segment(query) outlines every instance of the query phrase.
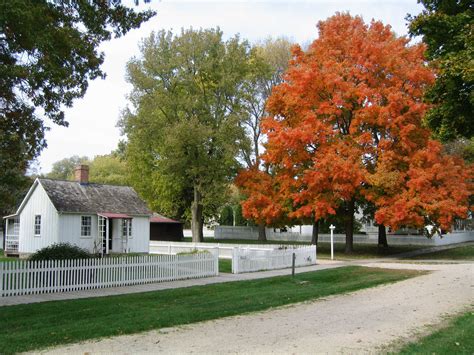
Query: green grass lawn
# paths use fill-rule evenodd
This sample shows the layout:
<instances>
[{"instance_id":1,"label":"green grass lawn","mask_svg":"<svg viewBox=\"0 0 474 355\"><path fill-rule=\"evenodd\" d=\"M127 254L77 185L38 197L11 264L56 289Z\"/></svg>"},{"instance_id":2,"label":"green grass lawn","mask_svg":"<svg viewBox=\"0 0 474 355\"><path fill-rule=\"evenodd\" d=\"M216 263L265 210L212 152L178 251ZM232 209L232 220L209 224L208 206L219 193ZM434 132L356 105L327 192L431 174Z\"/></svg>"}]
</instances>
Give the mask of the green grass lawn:
<instances>
[{"instance_id":1,"label":"green grass lawn","mask_svg":"<svg viewBox=\"0 0 474 355\"><path fill-rule=\"evenodd\" d=\"M474 243L469 245L463 245L455 248L433 252L412 257L409 259L426 260L474 260Z\"/></svg>"},{"instance_id":2,"label":"green grass lawn","mask_svg":"<svg viewBox=\"0 0 474 355\"><path fill-rule=\"evenodd\" d=\"M457 317L450 322L448 326L435 332L430 335L423 338L416 342L404 346L400 351L401 354L474 354L474 312L471 311Z\"/></svg>"},{"instance_id":3,"label":"green grass lawn","mask_svg":"<svg viewBox=\"0 0 474 355\"><path fill-rule=\"evenodd\" d=\"M230 259L219 259L219 273L231 273L232 271L232 260Z\"/></svg>"},{"instance_id":4,"label":"green grass lawn","mask_svg":"<svg viewBox=\"0 0 474 355\"><path fill-rule=\"evenodd\" d=\"M357 290L402 280L422 274L416 271L367 268L354 266L297 274L293 279L290 275L264 279L225 283L126 295L41 303L3 307L0 308L2 330L0 334L0 353L11 353L43 348L50 346L104 337L135 333L158 328L174 326L262 310L284 305Z\"/></svg>"},{"instance_id":5,"label":"green grass lawn","mask_svg":"<svg viewBox=\"0 0 474 355\"><path fill-rule=\"evenodd\" d=\"M20 259L16 257L8 257L3 254L3 251L0 251L0 262L5 261L17 261Z\"/></svg>"},{"instance_id":6,"label":"green grass lawn","mask_svg":"<svg viewBox=\"0 0 474 355\"><path fill-rule=\"evenodd\" d=\"M376 245L370 244L354 244L354 252L350 254L345 254L344 249L345 245L342 243L334 243L334 255L335 259L343 260L354 259L377 258L381 258L407 252L426 248L426 246L408 245L399 246L401 245L390 246L387 248L380 248ZM330 243L319 243L318 246L317 253L318 257L325 258L330 258Z\"/></svg>"}]
</instances>

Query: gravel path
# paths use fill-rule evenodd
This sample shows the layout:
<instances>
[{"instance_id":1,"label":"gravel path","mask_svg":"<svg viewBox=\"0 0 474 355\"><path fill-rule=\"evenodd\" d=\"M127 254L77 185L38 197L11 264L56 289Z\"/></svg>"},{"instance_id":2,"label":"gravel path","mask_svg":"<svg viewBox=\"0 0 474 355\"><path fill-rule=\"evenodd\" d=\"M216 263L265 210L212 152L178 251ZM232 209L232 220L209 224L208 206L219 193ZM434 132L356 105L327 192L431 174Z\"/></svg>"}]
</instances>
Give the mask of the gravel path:
<instances>
[{"instance_id":1,"label":"gravel path","mask_svg":"<svg viewBox=\"0 0 474 355\"><path fill-rule=\"evenodd\" d=\"M112 353L116 354L147 353L242 353L251 354L274 353L329 353L340 352L344 353L375 352L393 341L410 339L443 320L444 316L466 310L474 306L474 264L425 265L425 264L370 263L366 266L377 267L407 269L434 270L432 273L393 284L359 291L352 293L248 315L232 317L179 327L146 332L134 335L117 337L50 349L50 353L60 354L69 353Z\"/></svg>"}]
</instances>

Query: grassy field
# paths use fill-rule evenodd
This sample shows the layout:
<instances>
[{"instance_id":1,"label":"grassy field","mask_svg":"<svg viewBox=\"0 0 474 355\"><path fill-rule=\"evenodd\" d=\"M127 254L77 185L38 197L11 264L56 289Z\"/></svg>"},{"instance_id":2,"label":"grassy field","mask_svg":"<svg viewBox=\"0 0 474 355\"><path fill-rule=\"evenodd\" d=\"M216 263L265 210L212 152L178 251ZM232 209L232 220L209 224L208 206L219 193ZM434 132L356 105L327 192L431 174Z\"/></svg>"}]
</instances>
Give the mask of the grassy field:
<instances>
[{"instance_id":1,"label":"grassy field","mask_svg":"<svg viewBox=\"0 0 474 355\"><path fill-rule=\"evenodd\" d=\"M335 243L334 245L335 259L344 260L370 258L378 258L395 255L402 253L426 248L426 246L409 245L405 246L390 246L387 248L380 248L376 245L370 244L354 244L354 252L350 254L345 254L344 249L345 245L342 243ZM205 238L203 242L214 243L241 244L270 244L293 245L311 245L307 242L270 241L264 243L254 240L241 240L233 239L217 240L213 238ZM330 258L330 243L318 243L318 257L325 258ZM190 242L191 238L185 238L185 242Z\"/></svg>"},{"instance_id":2,"label":"grassy field","mask_svg":"<svg viewBox=\"0 0 474 355\"><path fill-rule=\"evenodd\" d=\"M409 259L424 260L474 260L474 243L469 245L464 245L454 248L425 254L419 255Z\"/></svg>"},{"instance_id":3,"label":"grassy field","mask_svg":"<svg viewBox=\"0 0 474 355\"><path fill-rule=\"evenodd\" d=\"M104 337L135 333L158 328L174 326L262 310L284 305L357 290L406 279L422 274L416 271L379 269L351 266L340 268L297 274L293 279L290 275L257 280L234 282L109 297L105 297L12 306L0 308L2 329L0 333L0 353L11 353L43 348L50 346Z\"/></svg>"},{"instance_id":4,"label":"grassy field","mask_svg":"<svg viewBox=\"0 0 474 355\"><path fill-rule=\"evenodd\" d=\"M5 261L18 261L19 259L15 257L7 257L2 253L4 252L0 250L0 262Z\"/></svg>"},{"instance_id":5,"label":"grassy field","mask_svg":"<svg viewBox=\"0 0 474 355\"><path fill-rule=\"evenodd\" d=\"M344 254L344 244L340 243L336 243L334 246L335 259L343 260L354 259L377 258L381 258L407 252L426 248L426 246L406 245L402 246L398 245L394 246L390 246L387 248L380 248L376 245L370 244L354 244L354 253L348 254ZM330 243L318 243L318 257L323 258L330 258Z\"/></svg>"},{"instance_id":6,"label":"grassy field","mask_svg":"<svg viewBox=\"0 0 474 355\"><path fill-rule=\"evenodd\" d=\"M448 326L435 332L430 335L425 337L418 341L407 345L402 348L400 352L402 354L474 354L474 312L472 311L457 317L450 322Z\"/></svg>"},{"instance_id":7,"label":"grassy field","mask_svg":"<svg viewBox=\"0 0 474 355\"><path fill-rule=\"evenodd\" d=\"M231 273L232 271L232 260L230 259L219 259L219 273Z\"/></svg>"}]
</instances>

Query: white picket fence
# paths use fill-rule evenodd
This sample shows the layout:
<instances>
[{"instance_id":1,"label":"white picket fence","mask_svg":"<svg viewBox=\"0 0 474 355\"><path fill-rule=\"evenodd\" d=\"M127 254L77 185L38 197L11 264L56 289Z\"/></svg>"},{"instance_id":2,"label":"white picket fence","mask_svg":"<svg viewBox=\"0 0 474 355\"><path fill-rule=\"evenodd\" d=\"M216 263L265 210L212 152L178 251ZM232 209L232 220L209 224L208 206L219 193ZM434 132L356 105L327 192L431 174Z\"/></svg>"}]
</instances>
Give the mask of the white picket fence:
<instances>
[{"instance_id":1,"label":"white picket fence","mask_svg":"<svg viewBox=\"0 0 474 355\"><path fill-rule=\"evenodd\" d=\"M232 267L232 273L241 273L265 270L287 268L292 266L293 254L295 254L295 267L312 265L316 264L316 246L306 246L304 247L268 250L253 248L236 248L233 250Z\"/></svg>"},{"instance_id":2,"label":"white picket fence","mask_svg":"<svg viewBox=\"0 0 474 355\"><path fill-rule=\"evenodd\" d=\"M45 293L62 292L142 284L214 276L218 275L218 256L216 251L209 253L199 253L187 255L153 255L122 257L117 257L70 260L30 261L0 262L0 297Z\"/></svg>"},{"instance_id":3,"label":"white picket fence","mask_svg":"<svg viewBox=\"0 0 474 355\"><path fill-rule=\"evenodd\" d=\"M231 259L233 256L233 250L236 248L243 248L262 249L273 250L287 247L296 248L303 247L300 245L296 245L292 246L279 244L241 244L219 243L208 243L180 242L158 241L150 241L149 250L150 254L175 254L185 252L190 252L195 250L200 251L209 251L218 250L219 258L226 259Z\"/></svg>"}]
</instances>

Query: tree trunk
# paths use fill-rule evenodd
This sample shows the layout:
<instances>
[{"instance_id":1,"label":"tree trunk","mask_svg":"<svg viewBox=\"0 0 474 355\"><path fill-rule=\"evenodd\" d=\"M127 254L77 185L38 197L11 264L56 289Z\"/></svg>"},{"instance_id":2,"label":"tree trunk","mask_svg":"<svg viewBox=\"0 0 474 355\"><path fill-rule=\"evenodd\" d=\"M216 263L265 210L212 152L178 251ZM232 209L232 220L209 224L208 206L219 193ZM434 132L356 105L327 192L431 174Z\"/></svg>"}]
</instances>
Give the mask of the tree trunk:
<instances>
[{"instance_id":1,"label":"tree trunk","mask_svg":"<svg viewBox=\"0 0 474 355\"><path fill-rule=\"evenodd\" d=\"M319 232L319 220L313 222L312 235L311 244L316 245L318 244Z\"/></svg>"},{"instance_id":2,"label":"tree trunk","mask_svg":"<svg viewBox=\"0 0 474 355\"><path fill-rule=\"evenodd\" d=\"M353 237L354 221L354 217L355 203L354 199L351 199L347 204L345 220L345 232L346 236L345 253L352 253L353 251Z\"/></svg>"},{"instance_id":3,"label":"tree trunk","mask_svg":"<svg viewBox=\"0 0 474 355\"><path fill-rule=\"evenodd\" d=\"M191 219L192 237L192 242L203 242L203 206L201 202L201 195L196 186L194 188L194 199L191 207L192 221Z\"/></svg>"},{"instance_id":4,"label":"tree trunk","mask_svg":"<svg viewBox=\"0 0 474 355\"><path fill-rule=\"evenodd\" d=\"M258 241L265 242L267 241L266 234L265 224L264 223L260 223L259 225L258 223Z\"/></svg>"},{"instance_id":5,"label":"tree trunk","mask_svg":"<svg viewBox=\"0 0 474 355\"><path fill-rule=\"evenodd\" d=\"M386 229L385 225L382 224L378 226L378 247L381 248L387 248L388 246L386 231Z\"/></svg>"}]
</instances>

